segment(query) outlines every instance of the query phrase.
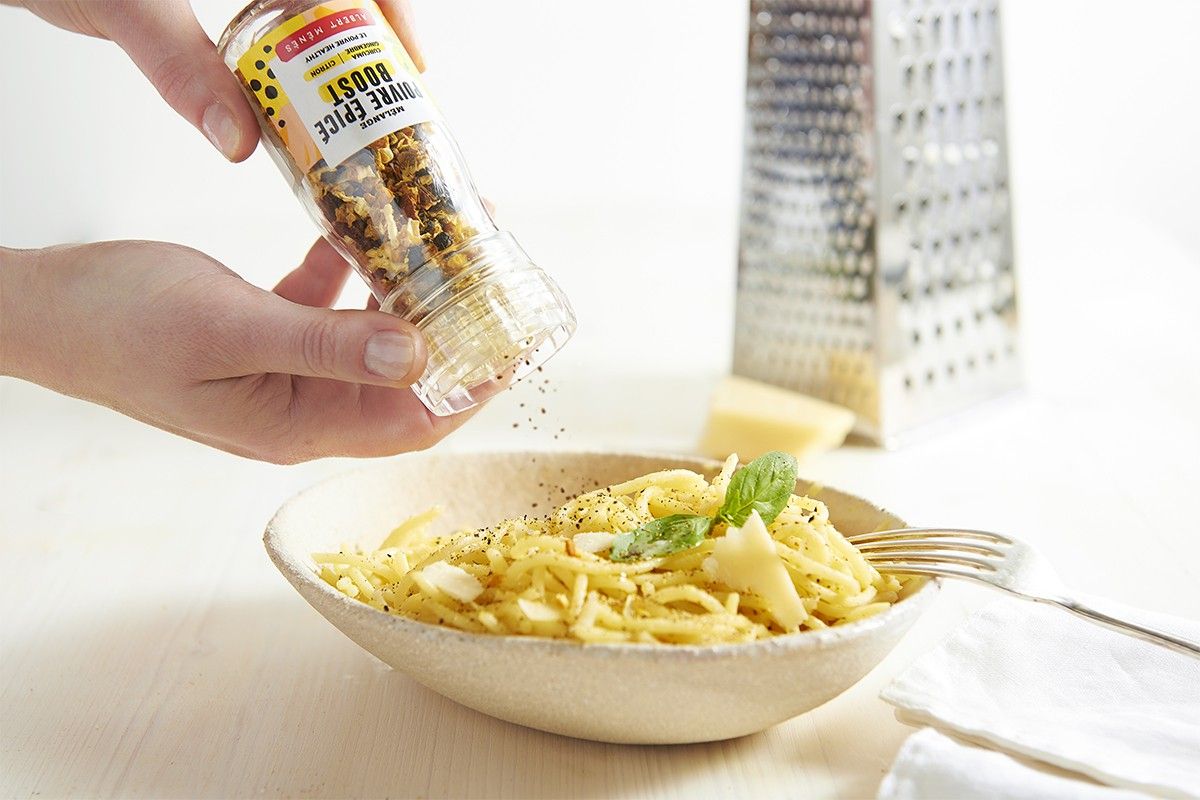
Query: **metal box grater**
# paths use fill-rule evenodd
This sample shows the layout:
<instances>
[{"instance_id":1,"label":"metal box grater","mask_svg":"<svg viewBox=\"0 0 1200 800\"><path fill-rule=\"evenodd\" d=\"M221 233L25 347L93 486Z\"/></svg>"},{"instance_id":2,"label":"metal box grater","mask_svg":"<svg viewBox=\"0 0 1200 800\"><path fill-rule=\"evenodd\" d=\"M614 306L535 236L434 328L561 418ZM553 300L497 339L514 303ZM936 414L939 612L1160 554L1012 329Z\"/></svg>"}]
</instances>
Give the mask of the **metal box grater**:
<instances>
[{"instance_id":1,"label":"metal box grater","mask_svg":"<svg viewBox=\"0 0 1200 800\"><path fill-rule=\"evenodd\" d=\"M859 414L858 432L884 445L896 444L920 426L1015 387L1020 381L998 10L996 0L751 0L734 373L798 390L851 408Z\"/></svg>"}]
</instances>

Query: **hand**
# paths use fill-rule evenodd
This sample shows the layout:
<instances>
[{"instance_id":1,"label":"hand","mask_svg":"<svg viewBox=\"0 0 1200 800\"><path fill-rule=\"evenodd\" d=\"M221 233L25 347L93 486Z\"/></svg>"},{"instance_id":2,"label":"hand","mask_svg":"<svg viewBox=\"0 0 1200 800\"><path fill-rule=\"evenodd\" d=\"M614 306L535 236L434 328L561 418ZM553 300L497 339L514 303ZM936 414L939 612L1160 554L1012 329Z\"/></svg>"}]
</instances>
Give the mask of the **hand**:
<instances>
[{"instance_id":1,"label":"hand","mask_svg":"<svg viewBox=\"0 0 1200 800\"><path fill-rule=\"evenodd\" d=\"M348 274L348 264L323 240L318 240L299 267L283 279L272 294L252 286L210 257L185 247L163 243L122 241L30 251L0 250L0 371L106 406L163 429L241 455L282 464L327 456L377 456L430 447L465 421L470 412L446 418L431 415L408 387L424 372L425 346L415 327L379 310L329 310Z\"/></svg>"},{"instance_id":2,"label":"hand","mask_svg":"<svg viewBox=\"0 0 1200 800\"><path fill-rule=\"evenodd\" d=\"M173 109L200 131L229 161L242 161L254 151L259 135L259 125L237 82L197 20L187 0L1 0L7 4L21 5L60 28L118 43ZM376 0L419 70L424 71L424 64L413 28L409 0Z\"/></svg>"}]
</instances>

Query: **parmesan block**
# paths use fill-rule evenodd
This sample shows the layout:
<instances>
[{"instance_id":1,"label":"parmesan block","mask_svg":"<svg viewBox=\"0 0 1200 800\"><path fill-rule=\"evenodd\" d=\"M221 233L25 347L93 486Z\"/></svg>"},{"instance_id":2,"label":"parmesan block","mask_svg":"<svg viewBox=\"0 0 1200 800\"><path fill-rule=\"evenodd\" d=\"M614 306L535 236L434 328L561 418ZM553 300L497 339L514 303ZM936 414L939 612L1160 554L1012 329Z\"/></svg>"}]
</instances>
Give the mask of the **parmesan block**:
<instances>
[{"instance_id":1,"label":"parmesan block","mask_svg":"<svg viewBox=\"0 0 1200 800\"><path fill-rule=\"evenodd\" d=\"M757 594L766 601L769 612L784 630L793 631L807 618L808 614L780 556L778 555L774 541L757 511L753 511L742 528L729 527L724 536L715 540L712 554L703 564L705 571L733 589Z\"/></svg>"},{"instance_id":2,"label":"parmesan block","mask_svg":"<svg viewBox=\"0 0 1200 800\"><path fill-rule=\"evenodd\" d=\"M848 409L774 386L740 377L730 376L723 381L714 395L705 432L699 448L708 457L723 458L732 452L739 452L744 459L750 460L772 450L782 450L799 458L839 446L853 427L856 415Z\"/></svg>"},{"instance_id":3,"label":"parmesan block","mask_svg":"<svg viewBox=\"0 0 1200 800\"><path fill-rule=\"evenodd\" d=\"M476 599L483 591L483 587L475 577L461 568L443 561L437 561L423 568L420 573L429 583L451 597L463 603L469 603Z\"/></svg>"}]
</instances>

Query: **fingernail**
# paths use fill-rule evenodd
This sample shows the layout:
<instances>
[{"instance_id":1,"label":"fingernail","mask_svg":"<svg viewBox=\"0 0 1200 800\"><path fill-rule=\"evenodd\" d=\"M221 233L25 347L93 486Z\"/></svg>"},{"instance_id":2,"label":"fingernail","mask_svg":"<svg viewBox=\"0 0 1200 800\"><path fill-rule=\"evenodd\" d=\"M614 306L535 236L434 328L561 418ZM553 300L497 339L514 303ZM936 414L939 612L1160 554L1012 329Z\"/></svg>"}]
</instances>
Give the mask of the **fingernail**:
<instances>
[{"instance_id":1,"label":"fingernail","mask_svg":"<svg viewBox=\"0 0 1200 800\"><path fill-rule=\"evenodd\" d=\"M399 380L407 376L413 365L415 357L415 348L413 340L409 335L395 331L380 331L368 338L364 353L365 366L371 373L390 380Z\"/></svg>"},{"instance_id":2,"label":"fingernail","mask_svg":"<svg viewBox=\"0 0 1200 800\"><path fill-rule=\"evenodd\" d=\"M236 120L230 111L219 102L215 102L206 109L202 118L202 130L211 143L221 151L231 161L236 154L240 141L240 133Z\"/></svg>"}]
</instances>

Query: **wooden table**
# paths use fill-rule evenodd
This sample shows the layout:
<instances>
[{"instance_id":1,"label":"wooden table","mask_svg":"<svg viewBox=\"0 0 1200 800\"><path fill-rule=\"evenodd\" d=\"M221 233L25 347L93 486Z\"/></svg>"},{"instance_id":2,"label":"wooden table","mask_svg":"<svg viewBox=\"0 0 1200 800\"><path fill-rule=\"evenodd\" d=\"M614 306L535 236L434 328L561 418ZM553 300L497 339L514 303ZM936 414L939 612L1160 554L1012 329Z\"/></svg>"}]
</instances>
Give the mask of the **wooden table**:
<instances>
[{"instance_id":1,"label":"wooden table","mask_svg":"<svg viewBox=\"0 0 1200 800\"><path fill-rule=\"evenodd\" d=\"M886 681L990 595L974 587L948 586L931 611L882 665L840 699L765 733L729 742L679 747L625 747L572 740L495 721L436 696L362 652L310 609L271 567L258 541L264 522L287 495L348 464L331 462L282 468L237 459L141 426L114 414L11 381L0 382L0 497L2 680L0 684L0 795L164 797L322 796L521 797L871 797L909 730L876 695ZM805 463L803 474L876 500L918 523L966 525L1016 533L1040 545L1073 587L1131 604L1200 617L1200 540L1193 511L1200 486L1200 325L1193 310L1200 287L1194 262L1166 251L1148 254L1141 239L1122 250L1098 241L1087 268L1045 273L1027 302L1029 391L958 420L925 441L893 454L852 446ZM569 433L554 446L689 450L697 435L713 375L592 374L565 356L551 373L559 390L551 410ZM443 446L461 449L537 446L536 438L512 439L519 391L502 399ZM1155 283L1126 280L1132 259L1154 256Z\"/></svg>"}]
</instances>

